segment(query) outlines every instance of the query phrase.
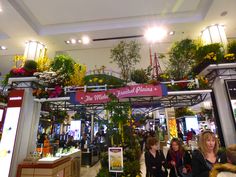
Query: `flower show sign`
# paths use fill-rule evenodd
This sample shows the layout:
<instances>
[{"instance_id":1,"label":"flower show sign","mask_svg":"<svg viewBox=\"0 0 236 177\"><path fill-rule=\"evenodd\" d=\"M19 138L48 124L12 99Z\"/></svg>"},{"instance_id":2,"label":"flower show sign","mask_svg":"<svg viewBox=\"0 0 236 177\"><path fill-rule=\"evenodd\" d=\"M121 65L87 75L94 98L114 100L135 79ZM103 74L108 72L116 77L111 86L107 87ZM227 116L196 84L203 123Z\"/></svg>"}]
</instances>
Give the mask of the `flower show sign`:
<instances>
[{"instance_id":1,"label":"flower show sign","mask_svg":"<svg viewBox=\"0 0 236 177\"><path fill-rule=\"evenodd\" d=\"M161 84L157 85L145 84L140 84L138 85L128 86L116 89L112 89L107 91L93 92L89 92L77 91L75 95L75 100L73 100L73 98L70 99L81 104L88 104L105 103L109 101L109 99L110 101L109 94L113 94L114 95L119 99L127 98L131 97L135 97L150 96L161 97L167 95L167 90L165 86Z\"/></svg>"},{"instance_id":2,"label":"flower show sign","mask_svg":"<svg viewBox=\"0 0 236 177\"><path fill-rule=\"evenodd\" d=\"M111 147L108 149L109 163L109 172L123 172L123 149L120 147Z\"/></svg>"}]
</instances>

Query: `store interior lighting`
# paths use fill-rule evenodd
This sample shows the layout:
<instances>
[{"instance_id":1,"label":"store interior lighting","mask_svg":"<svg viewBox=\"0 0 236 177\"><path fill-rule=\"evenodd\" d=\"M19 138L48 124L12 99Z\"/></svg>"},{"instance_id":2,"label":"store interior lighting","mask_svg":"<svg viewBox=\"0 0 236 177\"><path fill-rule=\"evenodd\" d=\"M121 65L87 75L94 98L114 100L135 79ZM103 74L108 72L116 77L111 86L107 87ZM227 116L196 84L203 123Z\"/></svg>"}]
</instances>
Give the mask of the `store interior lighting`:
<instances>
[{"instance_id":1,"label":"store interior lighting","mask_svg":"<svg viewBox=\"0 0 236 177\"><path fill-rule=\"evenodd\" d=\"M227 46L227 39L226 34L224 28L224 26L223 25L215 24L216 25L212 25L207 27L202 31L201 36L201 37L205 44L220 43L221 43L225 46Z\"/></svg>"},{"instance_id":2,"label":"store interior lighting","mask_svg":"<svg viewBox=\"0 0 236 177\"><path fill-rule=\"evenodd\" d=\"M40 57L44 57L46 47L45 49L45 45L37 41L29 41L25 43L27 44L26 45L24 53L24 57L28 60L34 60Z\"/></svg>"},{"instance_id":3,"label":"store interior lighting","mask_svg":"<svg viewBox=\"0 0 236 177\"><path fill-rule=\"evenodd\" d=\"M81 39L77 39L73 38L69 40L64 41L66 42L64 43L69 44L75 45L76 44L81 44L86 45L90 43L90 38L87 36L82 36L82 38Z\"/></svg>"},{"instance_id":4,"label":"store interior lighting","mask_svg":"<svg viewBox=\"0 0 236 177\"><path fill-rule=\"evenodd\" d=\"M7 47L5 46L0 46L0 50L7 50Z\"/></svg>"},{"instance_id":5,"label":"store interior lighting","mask_svg":"<svg viewBox=\"0 0 236 177\"><path fill-rule=\"evenodd\" d=\"M148 41L152 43L159 42L164 39L167 35L167 30L165 28L161 27L151 27L153 28L148 28L145 33L145 35L144 35L147 40Z\"/></svg>"}]
</instances>

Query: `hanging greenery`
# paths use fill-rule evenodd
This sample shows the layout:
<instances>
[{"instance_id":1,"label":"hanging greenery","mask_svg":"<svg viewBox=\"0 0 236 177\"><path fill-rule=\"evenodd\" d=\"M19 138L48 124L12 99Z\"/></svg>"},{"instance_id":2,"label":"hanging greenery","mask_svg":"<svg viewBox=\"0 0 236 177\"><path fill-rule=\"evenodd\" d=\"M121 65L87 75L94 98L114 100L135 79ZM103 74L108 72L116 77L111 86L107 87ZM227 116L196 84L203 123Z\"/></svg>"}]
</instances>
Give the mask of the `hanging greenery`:
<instances>
[{"instance_id":1,"label":"hanging greenery","mask_svg":"<svg viewBox=\"0 0 236 177\"><path fill-rule=\"evenodd\" d=\"M196 114L187 107L183 107L181 108L175 108L175 117L177 118L185 116L192 116Z\"/></svg>"},{"instance_id":2,"label":"hanging greenery","mask_svg":"<svg viewBox=\"0 0 236 177\"><path fill-rule=\"evenodd\" d=\"M111 59L112 59L111 63L116 63L121 70L121 75L123 79L127 82L130 78L131 69L139 62L141 58L140 51L141 47L140 44L135 41L131 41L128 43L124 41L121 41L119 44L112 49L111 50Z\"/></svg>"}]
</instances>

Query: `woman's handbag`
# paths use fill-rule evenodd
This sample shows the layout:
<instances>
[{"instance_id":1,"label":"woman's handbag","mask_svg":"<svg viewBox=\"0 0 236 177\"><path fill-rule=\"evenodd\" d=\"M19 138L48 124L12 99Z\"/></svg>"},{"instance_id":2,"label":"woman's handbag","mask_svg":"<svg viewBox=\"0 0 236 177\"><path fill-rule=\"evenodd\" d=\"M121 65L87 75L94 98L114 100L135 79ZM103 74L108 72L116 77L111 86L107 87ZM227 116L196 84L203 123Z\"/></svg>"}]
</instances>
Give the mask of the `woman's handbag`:
<instances>
[{"instance_id":1,"label":"woman's handbag","mask_svg":"<svg viewBox=\"0 0 236 177\"><path fill-rule=\"evenodd\" d=\"M176 174L177 174L176 176L179 176L179 177L192 177L192 172L184 173L182 172L183 171L184 166L182 166L182 167L178 168L178 170L175 168L176 169ZM178 171L178 172L177 172ZM179 174L179 175L178 174Z\"/></svg>"}]
</instances>

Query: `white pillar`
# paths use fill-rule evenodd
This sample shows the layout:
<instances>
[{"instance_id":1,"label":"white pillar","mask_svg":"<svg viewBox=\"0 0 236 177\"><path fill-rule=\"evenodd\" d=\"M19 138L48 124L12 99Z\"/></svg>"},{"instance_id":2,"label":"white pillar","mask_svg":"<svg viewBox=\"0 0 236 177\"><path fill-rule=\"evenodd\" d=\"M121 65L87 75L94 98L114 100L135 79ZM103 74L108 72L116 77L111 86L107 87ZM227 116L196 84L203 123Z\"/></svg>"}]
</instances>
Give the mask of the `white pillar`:
<instances>
[{"instance_id":1,"label":"white pillar","mask_svg":"<svg viewBox=\"0 0 236 177\"><path fill-rule=\"evenodd\" d=\"M35 149L36 138L37 134L36 135L38 128L38 123L37 119L39 119L39 114L34 114L39 111L40 111L41 107L39 105L37 106L35 105L34 98L32 95L32 89L28 88L24 90L24 93L23 104L22 104L20 116L17 130L15 143L12 160L10 172L9 177L15 177L16 175L18 164L22 162L27 156L29 152Z\"/></svg>"},{"instance_id":2,"label":"white pillar","mask_svg":"<svg viewBox=\"0 0 236 177\"><path fill-rule=\"evenodd\" d=\"M231 113L231 109L230 102L228 99L227 91L225 86L224 79L222 78L217 77L213 85L213 90L215 95L216 103L220 121L222 131L225 144L227 146L231 144L235 144L236 142L236 135L235 124L233 116Z\"/></svg>"}]
</instances>

